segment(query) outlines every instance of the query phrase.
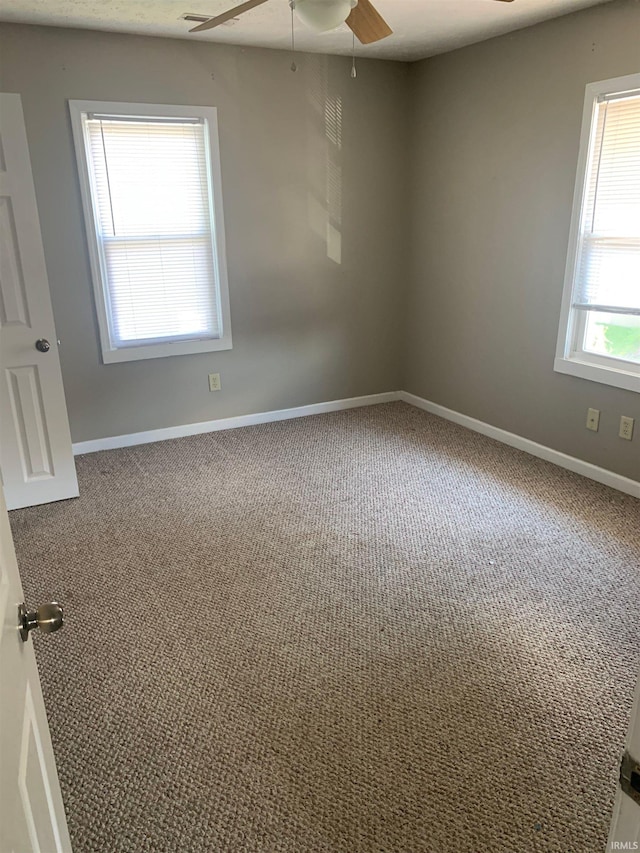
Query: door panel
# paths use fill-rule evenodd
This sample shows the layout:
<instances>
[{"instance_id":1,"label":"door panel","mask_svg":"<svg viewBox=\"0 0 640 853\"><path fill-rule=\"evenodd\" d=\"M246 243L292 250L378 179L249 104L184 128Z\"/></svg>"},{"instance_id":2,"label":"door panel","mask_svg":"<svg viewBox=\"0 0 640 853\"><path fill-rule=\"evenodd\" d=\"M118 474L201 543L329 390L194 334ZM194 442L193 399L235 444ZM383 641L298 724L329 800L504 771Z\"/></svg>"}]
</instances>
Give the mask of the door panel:
<instances>
[{"instance_id":1,"label":"door panel","mask_svg":"<svg viewBox=\"0 0 640 853\"><path fill-rule=\"evenodd\" d=\"M13 424L20 448L19 457L22 463L24 482L53 477L55 473L47 438L46 419L42 399L39 374L35 366L31 365L15 368L8 368L6 372L9 384Z\"/></svg>"},{"instance_id":2,"label":"door panel","mask_svg":"<svg viewBox=\"0 0 640 853\"><path fill-rule=\"evenodd\" d=\"M28 829L33 850L61 850L62 846L59 832L55 822L55 811L52 792L48 779L43 745L30 687L27 683L24 705L24 718L18 782L24 822Z\"/></svg>"},{"instance_id":3,"label":"door panel","mask_svg":"<svg viewBox=\"0 0 640 853\"><path fill-rule=\"evenodd\" d=\"M640 851L640 805L635 802L618 787L607 848L607 851L624 850L631 850ZM636 761L640 763L640 677L637 683L634 703L631 715L630 726L626 742L626 749Z\"/></svg>"},{"instance_id":4,"label":"door panel","mask_svg":"<svg viewBox=\"0 0 640 853\"><path fill-rule=\"evenodd\" d=\"M615 803L612 826L612 831L607 850L621 850L640 851L640 807L619 790Z\"/></svg>"},{"instance_id":5,"label":"door panel","mask_svg":"<svg viewBox=\"0 0 640 853\"><path fill-rule=\"evenodd\" d=\"M17 238L11 198L5 196L0 198L0 321L3 326L14 325L29 326L29 320L26 304L26 296L23 274L17 247Z\"/></svg>"},{"instance_id":6,"label":"door panel","mask_svg":"<svg viewBox=\"0 0 640 853\"><path fill-rule=\"evenodd\" d=\"M18 629L18 607L23 597L3 495L0 488L0 782L0 852L5 853L70 853L71 849L34 654L32 639L22 642ZM55 641L56 637L48 637L47 641Z\"/></svg>"},{"instance_id":7,"label":"door panel","mask_svg":"<svg viewBox=\"0 0 640 853\"><path fill-rule=\"evenodd\" d=\"M78 490L53 317L20 97L13 94L0 94L0 147L2 151L0 179L0 467L7 505L10 509L78 496ZM51 346L48 352L39 352L35 345L38 339L46 339Z\"/></svg>"}]
</instances>

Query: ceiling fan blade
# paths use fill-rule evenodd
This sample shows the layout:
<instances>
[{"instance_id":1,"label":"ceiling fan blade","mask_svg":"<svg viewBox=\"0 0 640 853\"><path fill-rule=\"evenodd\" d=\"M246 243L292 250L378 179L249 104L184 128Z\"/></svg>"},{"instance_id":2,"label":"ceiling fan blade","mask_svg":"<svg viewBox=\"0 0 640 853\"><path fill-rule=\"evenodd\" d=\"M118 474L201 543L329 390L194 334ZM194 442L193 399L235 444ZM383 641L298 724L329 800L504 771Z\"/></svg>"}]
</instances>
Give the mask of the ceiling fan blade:
<instances>
[{"instance_id":1,"label":"ceiling fan blade","mask_svg":"<svg viewBox=\"0 0 640 853\"><path fill-rule=\"evenodd\" d=\"M191 33L204 31L215 27L245 12L266 2L266 0L248 0L241 4L230 9L223 13L204 22L189 30Z\"/></svg>"},{"instance_id":2,"label":"ceiling fan blade","mask_svg":"<svg viewBox=\"0 0 640 853\"><path fill-rule=\"evenodd\" d=\"M392 34L392 30L373 6L369 0L358 0L357 5L351 10L350 14L346 20L347 24L362 44L369 44L380 40Z\"/></svg>"}]
</instances>

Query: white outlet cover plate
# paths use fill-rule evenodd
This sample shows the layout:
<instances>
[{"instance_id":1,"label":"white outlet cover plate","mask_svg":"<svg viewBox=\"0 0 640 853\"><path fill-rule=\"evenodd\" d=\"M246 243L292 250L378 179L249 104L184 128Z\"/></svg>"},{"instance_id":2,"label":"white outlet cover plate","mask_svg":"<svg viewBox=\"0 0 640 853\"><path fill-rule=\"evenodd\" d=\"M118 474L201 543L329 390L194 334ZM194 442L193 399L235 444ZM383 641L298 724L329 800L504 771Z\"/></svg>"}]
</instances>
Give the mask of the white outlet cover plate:
<instances>
[{"instance_id":1,"label":"white outlet cover plate","mask_svg":"<svg viewBox=\"0 0 640 853\"><path fill-rule=\"evenodd\" d=\"M619 436L626 440L632 440L634 427L634 418L626 416L621 416L620 423Z\"/></svg>"},{"instance_id":2,"label":"white outlet cover plate","mask_svg":"<svg viewBox=\"0 0 640 853\"><path fill-rule=\"evenodd\" d=\"M587 417L586 424L587 429L594 431L598 431L599 427L599 423L600 411L593 408L589 408L587 413Z\"/></svg>"}]
</instances>

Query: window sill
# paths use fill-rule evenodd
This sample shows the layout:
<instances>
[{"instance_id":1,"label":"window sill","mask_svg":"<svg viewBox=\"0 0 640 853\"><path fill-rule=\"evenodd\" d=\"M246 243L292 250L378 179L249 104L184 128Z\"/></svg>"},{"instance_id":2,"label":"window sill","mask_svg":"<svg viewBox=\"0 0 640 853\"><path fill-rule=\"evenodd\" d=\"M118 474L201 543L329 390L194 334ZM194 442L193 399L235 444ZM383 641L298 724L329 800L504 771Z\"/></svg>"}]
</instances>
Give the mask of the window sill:
<instances>
[{"instance_id":1,"label":"window sill","mask_svg":"<svg viewBox=\"0 0 640 853\"><path fill-rule=\"evenodd\" d=\"M215 339L172 342L126 347L102 351L103 363L108 364L189 354L193 354L233 349L231 335L227 334L221 338Z\"/></svg>"},{"instance_id":2,"label":"window sill","mask_svg":"<svg viewBox=\"0 0 640 853\"><path fill-rule=\"evenodd\" d=\"M555 359L554 366L555 371L631 391L640 392L640 374L615 367L607 367L590 363L573 358L564 358L560 357Z\"/></svg>"}]
</instances>

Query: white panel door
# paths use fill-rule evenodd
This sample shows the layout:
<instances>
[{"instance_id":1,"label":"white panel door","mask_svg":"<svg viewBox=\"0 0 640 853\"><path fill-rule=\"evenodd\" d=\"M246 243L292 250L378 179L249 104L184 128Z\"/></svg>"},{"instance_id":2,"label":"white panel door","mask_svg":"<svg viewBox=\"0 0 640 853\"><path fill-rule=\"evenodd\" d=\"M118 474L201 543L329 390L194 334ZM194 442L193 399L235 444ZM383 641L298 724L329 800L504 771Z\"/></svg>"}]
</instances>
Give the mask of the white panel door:
<instances>
[{"instance_id":1,"label":"white panel door","mask_svg":"<svg viewBox=\"0 0 640 853\"><path fill-rule=\"evenodd\" d=\"M12 509L78 496L78 490L56 338L35 195L20 96L16 94L0 94L0 469L8 508ZM49 351L41 352L35 347L38 340L49 343Z\"/></svg>"},{"instance_id":2,"label":"white panel door","mask_svg":"<svg viewBox=\"0 0 640 853\"><path fill-rule=\"evenodd\" d=\"M23 597L3 493L0 487L0 821L0 852L5 853L70 853L71 848L35 659L32 640L22 641L18 628L18 609Z\"/></svg>"},{"instance_id":3,"label":"white panel door","mask_svg":"<svg viewBox=\"0 0 640 853\"><path fill-rule=\"evenodd\" d=\"M636 687L636 692L625 749L626 754L631 757L637 769L636 773L632 776L632 789L637 788L639 802L635 802L633 798L623 791L620 785L617 791L607 851L640 851L640 677Z\"/></svg>"}]
</instances>

